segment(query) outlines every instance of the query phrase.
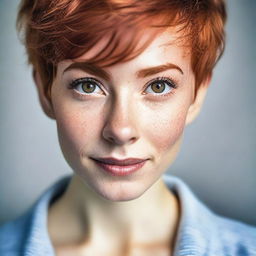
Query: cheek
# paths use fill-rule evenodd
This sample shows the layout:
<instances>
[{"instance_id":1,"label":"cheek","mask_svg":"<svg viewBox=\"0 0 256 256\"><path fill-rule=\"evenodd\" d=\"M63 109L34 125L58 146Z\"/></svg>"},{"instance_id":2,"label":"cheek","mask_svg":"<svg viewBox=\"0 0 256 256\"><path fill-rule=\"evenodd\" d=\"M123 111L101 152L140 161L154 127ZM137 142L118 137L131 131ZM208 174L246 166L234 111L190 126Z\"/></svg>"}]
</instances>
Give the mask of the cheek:
<instances>
[{"instance_id":1,"label":"cheek","mask_svg":"<svg viewBox=\"0 0 256 256\"><path fill-rule=\"evenodd\" d=\"M168 110L169 111L164 111L153 117L151 117L150 125L146 126L148 127L147 131L148 137L153 145L157 150L158 153L164 153L171 149L172 147L182 134L184 129L187 111L187 109L184 105L184 107L179 107L172 111Z\"/></svg>"},{"instance_id":2,"label":"cheek","mask_svg":"<svg viewBox=\"0 0 256 256\"><path fill-rule=\"evenodd\" d=\"M68 113L64 113L66 114L61 114L56 117L57 121L58 130L59 134L63 140L66 140L71 145L73 144L79 146L79 144L81 140L81 138L86 137L86 135L85 131L87 131L87 127L86 127L81 124L81 119L77 116L71 115Z\"/></svg>"},{"instance_id":3,"label":"cheek","mask_svg":"<svg viewBox=\"0 0 256 256\"><path fill-rule=\"evenodd\" d=\"M56 118L57 125L58 131L59 141L63 150L63 151L70 152L72 151L76 155L80 155L85 147L89 146L90 142L95 137L97 133L97 129L95 129L97 121L94 114L90 114L90 112L79 109L73 109L70 104L69 107L58 108L55 114ZM95 124L92 126L91 124Z\"/></svg>"}]
</instances>

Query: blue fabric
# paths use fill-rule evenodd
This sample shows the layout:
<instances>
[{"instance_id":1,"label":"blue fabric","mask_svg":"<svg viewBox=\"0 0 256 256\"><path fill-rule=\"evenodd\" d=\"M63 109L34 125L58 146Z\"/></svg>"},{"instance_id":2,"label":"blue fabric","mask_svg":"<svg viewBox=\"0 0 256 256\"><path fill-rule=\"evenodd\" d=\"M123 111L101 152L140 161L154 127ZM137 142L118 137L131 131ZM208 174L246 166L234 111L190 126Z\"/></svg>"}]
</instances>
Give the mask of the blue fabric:
<instances>
[{"instance_id":1,"label":"blue fabric","mask_svg":"<svg viewBox=\"0 0 256 256\"><path fill-rule=\"evenodd\" d=\"M185 183L179 178L168 174L163 176L165 182L172 191L178 196L181 206L181 215L175 247L173 256L256 256L256 227L234 220L217 215L201 202ZM48 235L47 224L48 208L50 203L64 192L70 180L71 176L67 176L62 178L46 190L30 209L24 214L15 220L6 223L0 227L0 255L3 256L33 256L54 256L54 250Z\"/></svg>"}]
</instances>

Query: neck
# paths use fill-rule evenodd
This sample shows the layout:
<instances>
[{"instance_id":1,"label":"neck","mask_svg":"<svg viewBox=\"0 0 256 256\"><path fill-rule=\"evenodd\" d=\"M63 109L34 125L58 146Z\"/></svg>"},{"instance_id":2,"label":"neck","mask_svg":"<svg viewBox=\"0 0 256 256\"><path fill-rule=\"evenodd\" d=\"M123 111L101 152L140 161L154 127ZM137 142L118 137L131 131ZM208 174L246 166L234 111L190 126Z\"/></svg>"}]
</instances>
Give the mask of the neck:
<instances>
[{"instance_id":1,"label":"neck","mask_svg":"<svg viewBox=\"0 0 256 256\"><path fill-rule=\"evenodd\" d=\"M174 241L179 218L179 207L177 199L167 187L161 178L138 198L133 200L120 202L114 202L107 200L100 196L88 187L78 176L74 175L67 189L61 198L52 206L49 218L49 224L57 228L49 227L57 237L55 230L59 230L56 222L61 219L67 223L66 228L68 228L70 237L64 239L79 241L79 244L88 243L88 240L112 238L116 244L126 243L133 244L148 244L157 243L170 245Z\"/></svg>"}]
</instances>

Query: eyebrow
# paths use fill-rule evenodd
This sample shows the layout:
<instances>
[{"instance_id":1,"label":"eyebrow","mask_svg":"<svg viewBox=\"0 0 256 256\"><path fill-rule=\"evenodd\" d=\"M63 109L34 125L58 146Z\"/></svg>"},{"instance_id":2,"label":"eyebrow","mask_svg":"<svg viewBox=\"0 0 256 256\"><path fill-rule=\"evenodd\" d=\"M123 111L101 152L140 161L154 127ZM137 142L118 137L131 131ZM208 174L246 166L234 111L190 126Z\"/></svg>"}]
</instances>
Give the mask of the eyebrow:
<instances>
[{"instance_id":1,"label":"eyebrow","mask_svg":"<svg viewBox=\"0 0 256 256\"><path fill-rule=\"evenodd\" d=\"M141 70L136 73L138 78L143 78L149 76L154 75L161 72L171 69L175 69L179 71L182 75L184 74L181 68L178 66L172 63L166 63L166 64L158 66L146 68Z\"/></svg>"},{"instance_id":2,"label":"eyebrow","mask_svg":"<svg viewBox=\"0 0 256 256\"><path fill-rule=\"evenodd\" d=\"M94 64L87 62L74 62L66 68L63 72L64 73L69 70L74 69L79 69L83 71L87 72L91 74L102 78L109 81L111 77L111 75L107 72L98 66Z\"/></svg>"},{"instance_id":3,"label":"eyebrow","mask_svg":"<svg viewBox=\"0 0 256 256\"><path fill-rule=\"evenodd\" d=\"M107 81L111 81L111 76L108 72L96 65L91 63L85 62L74 62L66 68L63 72L64 73L72 69L79 69L83 71L87 72L91 74L102 78ZM148 76L151 76L156 74L170 69L174 69L178 70L181 74L184 74L181 68L178 66L172 63L167 63L165 64L153 67L146 68L138 71L136 72L136 76L139 78L144 78Z\"/></svg>"}]
</instances>

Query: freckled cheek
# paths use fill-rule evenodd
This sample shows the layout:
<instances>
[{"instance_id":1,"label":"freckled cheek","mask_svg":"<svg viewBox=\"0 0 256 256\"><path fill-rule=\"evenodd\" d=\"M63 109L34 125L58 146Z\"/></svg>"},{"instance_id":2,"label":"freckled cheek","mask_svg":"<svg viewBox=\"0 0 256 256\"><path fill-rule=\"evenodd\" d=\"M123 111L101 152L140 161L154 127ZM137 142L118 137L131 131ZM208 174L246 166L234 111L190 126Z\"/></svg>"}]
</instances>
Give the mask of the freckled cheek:
<instances>
[{"instance_id":1,"label":"freckled cheek","mask_svg":"<svg viewBox=\"0 0 256 256\"><path fill-rule=\"evenodd\" d=\"M174 114L171 111L168 115L164 114L165 115L159 115L155 116L155 118L151 120L151 125L148 126L147 133L150 140L154 147L155 148L156 148L158 153L163 152L163 153L171 149L172 147L182 134L184 129L186 117L186 111L184 110L180 110L179 112Z\"/></svg>"},{"instance_id":2,"label":"freckled cheek","mask_svg":"<svg viewBox=\"0 0 256 256\"><path fill-rule=\"evenodd\" d=\"M97 131L96 126L97 128L95 117L91 116L87 114L82 111L72 111L72 109L66 110L64 109L56 113L56 119L57 123L60 142L66 148L71 148L77 152L78 152L87 145L88 145L95 135Z\"/></svg>"}]
</instances>

